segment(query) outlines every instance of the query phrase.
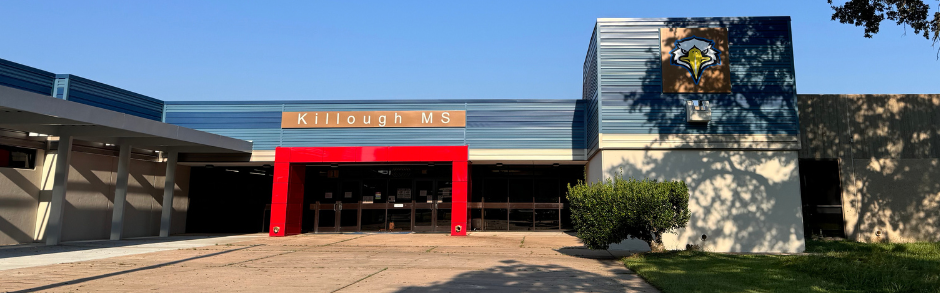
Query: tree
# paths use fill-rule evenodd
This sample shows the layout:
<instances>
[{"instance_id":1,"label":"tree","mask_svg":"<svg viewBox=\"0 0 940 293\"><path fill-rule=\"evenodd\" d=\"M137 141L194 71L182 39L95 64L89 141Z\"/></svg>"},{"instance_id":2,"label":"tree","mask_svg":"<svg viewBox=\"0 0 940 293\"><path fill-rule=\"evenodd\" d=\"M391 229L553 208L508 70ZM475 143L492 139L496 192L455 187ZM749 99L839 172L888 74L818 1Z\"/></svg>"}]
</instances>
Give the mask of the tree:
<instances>
[{"instance_id":1,"label":"tree","mask_svg":"<svg viewBox=\"0 0 940 293\"><path fill-rule=\"evenodd\" d=\"M837 20L845 24L852 24L865 27L864 37L870 38L879 32L881 22L886 19L894 22L898 25L908 26L913 29L915 34L921 34L926 38L936 43L940 37L940 12L934 12L931 19L929 14L930 6L922 0L849 0L843 4L831 8L835 11L832 15L832 20ZM828 0L829 5L833 4L833 0Z\"/></svg>"},{"instance_id":2,"label":"tree","mask_svg":"<svg viewBox=\"0 0 940 293\"><path fill-rule=\"evenodd\" d=\"M579 237L589 249L607 249L611 243L617 243L632 237L646 242L654 252L664 251L662 235L685 227L691 216L688 208L689 192L685 182L678 181L660 182L648 179L640 181L632 178L628 180L621 176L601 183L586 184L582 182L575 186L568 186L568 198L571 205L571 216Z\"/></svg>"}]
</instances>

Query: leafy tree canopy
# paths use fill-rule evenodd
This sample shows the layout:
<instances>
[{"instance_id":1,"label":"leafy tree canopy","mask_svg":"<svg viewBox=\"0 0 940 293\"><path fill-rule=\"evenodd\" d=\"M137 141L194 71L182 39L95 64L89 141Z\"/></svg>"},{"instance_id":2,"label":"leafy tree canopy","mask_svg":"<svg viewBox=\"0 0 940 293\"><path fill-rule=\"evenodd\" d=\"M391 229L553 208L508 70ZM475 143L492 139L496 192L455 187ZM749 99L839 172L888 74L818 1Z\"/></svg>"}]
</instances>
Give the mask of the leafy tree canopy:
<instances>
[{"instance_id":1,"label":"leafy tree canopy","mask_svg":"<svg viewBox=\"0 0 940 293\"><path fill-rule=\"evenodd\" d=\"M887 20L892 21L899 25L912 28L915 34L919 34L936 43L940 37L940 11L930 14L930 6L922 0L849 0L841 5L832 5L834 0L827 0L833 9L832 20L837 20L845 24L852 24L865 27L864 37L870 38L879 32L879 27L882 21Z\"/></svg>"}]
</instances>

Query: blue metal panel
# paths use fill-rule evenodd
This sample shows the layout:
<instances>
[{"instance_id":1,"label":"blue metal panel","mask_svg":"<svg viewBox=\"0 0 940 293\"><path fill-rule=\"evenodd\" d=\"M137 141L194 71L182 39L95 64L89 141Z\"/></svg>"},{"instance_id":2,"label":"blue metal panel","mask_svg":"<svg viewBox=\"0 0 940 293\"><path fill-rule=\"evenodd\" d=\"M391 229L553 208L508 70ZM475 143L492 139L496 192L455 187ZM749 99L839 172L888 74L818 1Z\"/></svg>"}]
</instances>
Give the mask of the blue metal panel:
<instances>
[{"instance_id":1,"label":"blue metal panel","mask_svg":"<svg viewBox=\"0 0 940 293\"><path fill-rule=\"evenodd\" d=\"M240 139L252 140L256 150L270 150L277 146L329 146L468 145L472 148L536 148L583 149L585 145L584 120L586 100L408 100L400 101L375 100L371 101L261 101L239 102L166 102L165 122ZM280 129L281 111L371 111L374 110L467 110L467 128L354 128Z\"/></svg>"},{"instance_id":2,"label":"blue metal panel","mask_svg":"<svg viewBox=\"0 0 940 293\"><path fill-rule=\"evenodd\" d=\"M467 119L466 140L470 148L489 149L583 149L585 145L584 121L585 101L579 100L565 100L530 102L518 101L504 102L498 101L478 101L467 103Z\"/></svg>"},{"instance_id":3,"label":"blue metal panel","mask_svg":"<svg viewBox=\"0 0 940 293\"><path fill-rule=\"evenodd\" d=\"M66 100L111 110L161 122L163 115L164 102L160 100L149 97L91 80L68 74L59 74L56 79L63 80L67 80Z\"/></svg>"},{"instance_id":4,"label":"blue metal panel","mask_svg":"<svg viewBox=\"0 0 940 293\"><path fill-rule=\"evenodd\" d=\"M600 121L600 107L598 73L598 60L597 25L592 33L583 67L583 87L582 100L586 100L584 120L586 124L585 129L585 147L590 150L598 149L599 145Z\"/></svg>"},{"instance_id":5,"label":"blue metal panel","mask_svg":"<svg viewBox=\"0 0 940 293\"><path fill-rule=\"evenodd\" d=\"M55 78L55 73L45 71L6 60L0 58L0 85L28 91L44 95L52 95Z\"/></svg>"},{"instance_id":6,"label":"blue metal panel","mask_svg":"<svg viewBox=\"0 0 940 293\"><path fill-rule=\"evenodd\" d=\"M792 46L789 17L754 17L750 18L681 18L659 19L604 19L598 21L599 40L600 108L600 132L618 134L798 134L798 128ZM659 27L723 27L728 29L732 94L662 94ZM685 122L685 100L709 100L713 108L712 121L706 125L691 125Z\"/></svg>"}]
</instances>

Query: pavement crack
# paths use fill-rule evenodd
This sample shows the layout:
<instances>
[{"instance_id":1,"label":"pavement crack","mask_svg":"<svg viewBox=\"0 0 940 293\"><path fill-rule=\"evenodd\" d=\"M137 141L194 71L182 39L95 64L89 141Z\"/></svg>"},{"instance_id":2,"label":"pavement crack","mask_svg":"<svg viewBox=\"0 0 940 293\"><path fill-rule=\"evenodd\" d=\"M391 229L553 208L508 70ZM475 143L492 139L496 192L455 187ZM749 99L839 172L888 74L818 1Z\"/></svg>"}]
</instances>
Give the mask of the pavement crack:
<instances>
[{"instance_id":1,"label":"pavement crack","mask_svg":"<svg viewBox=\"0 0 940 293\"><path fill-rule=\"evenodd\" d=\"M369 236L371 235L363 235L361 236L347 239L334 242L322 245L320 247L330 246L331 245L344 242L353 240Z\"/></svg>"},{"instance_id":2,"label":"pavement crack","mask_svg":"<svg viewBox=\"0 0 940 293\"><path fill-rule=\"evenodd\" d=\"M388 267L386 267L374 273L373 273L353 282L337 289L330 292L332 293L337 292L355 284L371 277L384 271L388 269Z\"/></svg>"}]
</instances>

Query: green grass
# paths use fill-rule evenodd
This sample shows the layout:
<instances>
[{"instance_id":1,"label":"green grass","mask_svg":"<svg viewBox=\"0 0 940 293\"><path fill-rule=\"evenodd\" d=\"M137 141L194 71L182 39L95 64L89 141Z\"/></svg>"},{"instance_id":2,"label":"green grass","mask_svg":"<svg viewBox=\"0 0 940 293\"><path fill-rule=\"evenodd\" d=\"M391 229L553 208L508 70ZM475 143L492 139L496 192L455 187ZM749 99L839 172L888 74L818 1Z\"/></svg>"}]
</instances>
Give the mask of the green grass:
<instances>
[{"instance_id":1,"label":"green grass","mask_svg":"<svg viewBox=\"0 0 940 293\"><path fill-rule=\"evenodd\" d=\"M626 265L652 284L667 293L672 292L940 292L940 243L876 244L836 241L807 241L807 255L738 255L702 252L678 251L656 254L649 253L632 256L624 259Z\"/></svg>"}]
</instances>

